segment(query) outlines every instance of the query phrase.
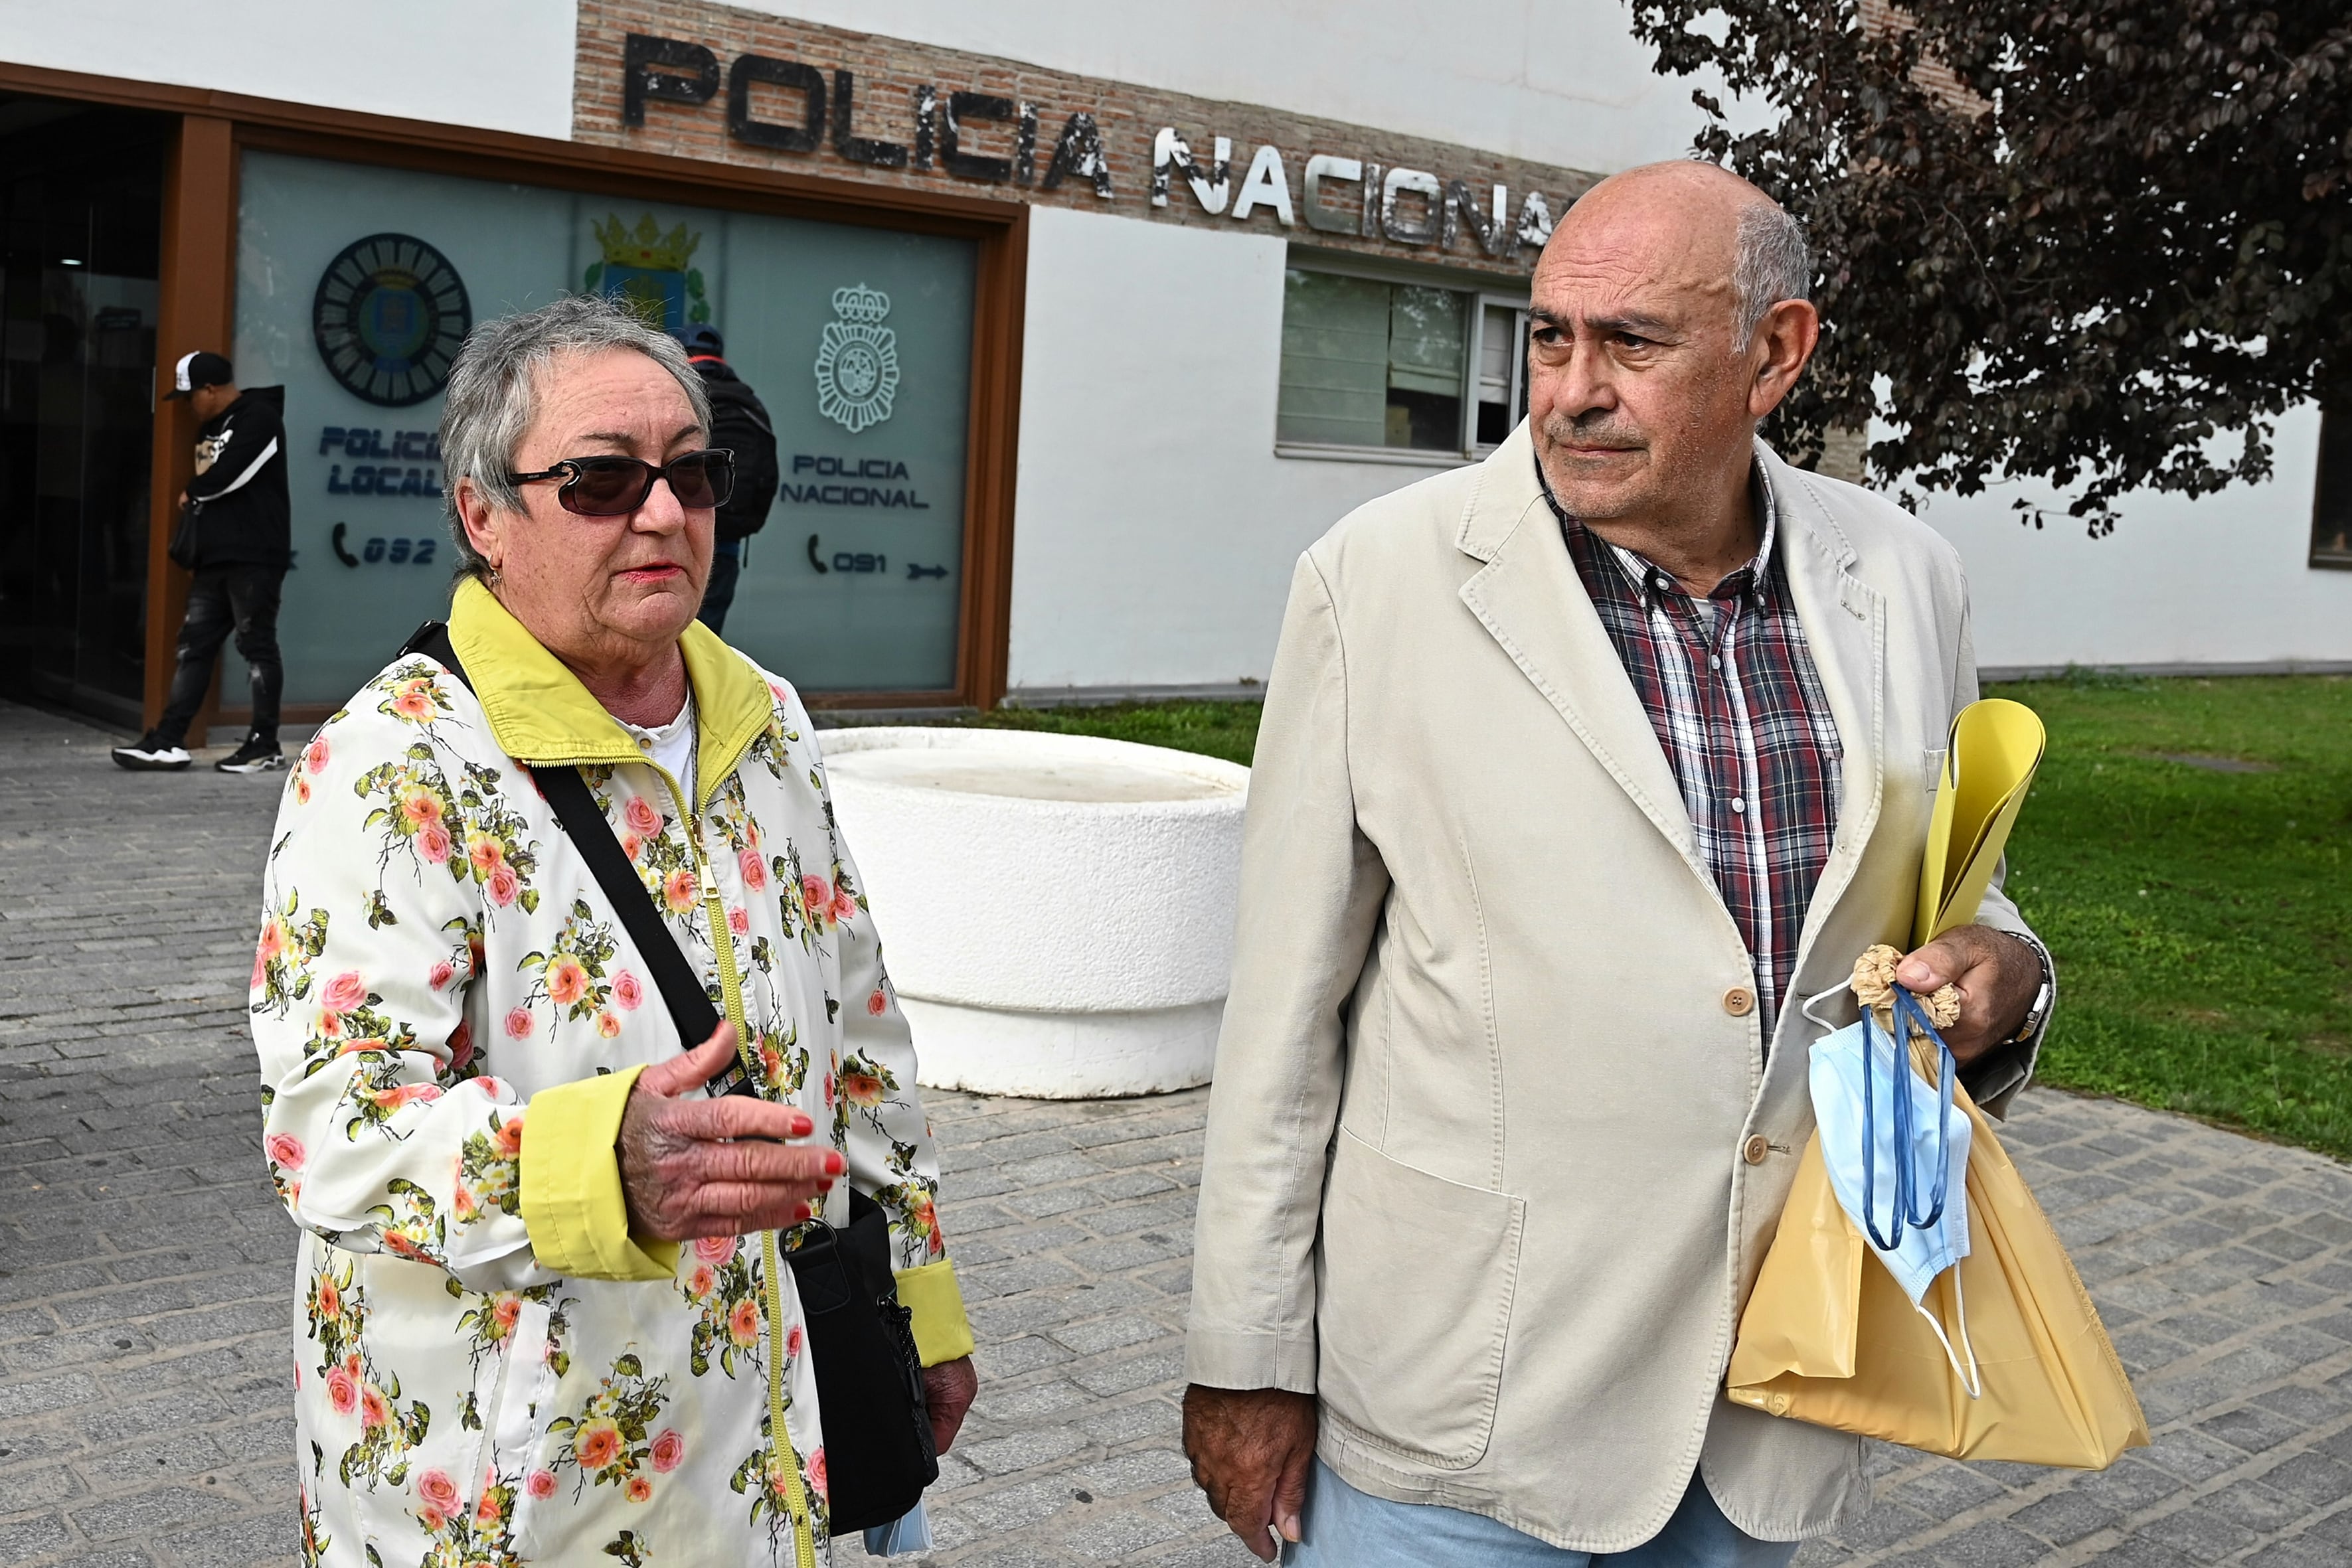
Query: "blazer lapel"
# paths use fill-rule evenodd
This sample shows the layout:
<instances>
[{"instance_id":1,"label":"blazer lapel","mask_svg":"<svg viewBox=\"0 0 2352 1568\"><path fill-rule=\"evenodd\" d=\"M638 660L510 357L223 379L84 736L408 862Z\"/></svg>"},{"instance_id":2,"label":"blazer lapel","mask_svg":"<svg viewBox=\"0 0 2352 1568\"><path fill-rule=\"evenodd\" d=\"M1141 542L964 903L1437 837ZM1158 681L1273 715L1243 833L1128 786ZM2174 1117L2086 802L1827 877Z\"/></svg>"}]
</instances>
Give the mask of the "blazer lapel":
<instances>
[{"instance_id":1,"label":"blazer lapel","mask_svg":"<svg viewBox=\"0 0 2352 1568\"><path fill-rule=\"evenodd\" d=\"M1757 458L1774 491L1786 532L1780 556L1801 625L1837 726L1843 750L1841 808L1832 848L1808 908L1793 974L1801 975L1815 940L1852 885L1884 802L1887 608L1885 597L1852 572L1855 551L1802 473L1790 468L1759 441ZM1793 997L1783 1007L1782 1023L1798 1011Z\"/></svg>"},{"instance_id":2,"label":"blazer lapel","mask_svg":"<svg viewBox=\"0 0 2352 1568\"><path fill-rule=\"evenodd\" d=\"M1535 480L1531 443L1524 423L1484 464L1456 539L1460 549L1486 563L1458 591L1461 600L1603 767L1710 889L1713 880L1698 859L1687 810L1649 720L1569 556L1559 528Z\"/></svg>"}]
</instances>

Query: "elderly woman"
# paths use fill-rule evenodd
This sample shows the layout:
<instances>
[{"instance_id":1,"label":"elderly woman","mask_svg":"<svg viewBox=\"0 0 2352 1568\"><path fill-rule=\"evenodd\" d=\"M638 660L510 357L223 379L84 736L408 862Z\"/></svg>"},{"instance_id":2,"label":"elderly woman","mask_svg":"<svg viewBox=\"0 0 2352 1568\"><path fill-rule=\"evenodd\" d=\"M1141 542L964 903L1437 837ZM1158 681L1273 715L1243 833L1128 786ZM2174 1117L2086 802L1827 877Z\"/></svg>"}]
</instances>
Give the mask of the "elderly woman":
<instances>
[{"instance_id":1,"label":"elderly woman","mask_svg":"<svg viewBox=\"0 0 2352 1568\"><path fill-rule=\"evenodd\" d=\"M268 862L267 913L251 985L272 1178L304 1237L298 1282L298 1441L307 1560L338 1564L814 1563L827 1557L827 1477L814 1373L788 1250L792 1228L815 1214L845 1224L851 1186L887 1210L901 1302L912 1310L938 1446L947 1447L972 1395L970 1333L937 1221L938 1158L915 1085L915 1056L798 696L695 622L731 462L706 446L710 414L699 380L674 342L603 301L571 299L478 329L453 370L442 434L454 531L464 563L446 631L456 664L401 655L317 733L289 779ZM641 953L526 767L574 764L723 1023L708 1040L680 1040ZM757 1096L705 1092L737 1061Z\"/></svg>"}]
</instances>

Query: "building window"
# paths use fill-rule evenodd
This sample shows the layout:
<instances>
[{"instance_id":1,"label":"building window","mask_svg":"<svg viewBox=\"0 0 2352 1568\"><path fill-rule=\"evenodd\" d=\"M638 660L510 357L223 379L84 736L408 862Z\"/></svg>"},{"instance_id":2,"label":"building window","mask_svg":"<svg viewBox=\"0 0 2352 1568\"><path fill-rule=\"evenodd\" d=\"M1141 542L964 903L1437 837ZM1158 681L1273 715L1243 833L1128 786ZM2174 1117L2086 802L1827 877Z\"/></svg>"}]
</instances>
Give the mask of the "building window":
<instances>
[{"instance_id":1,"label":"building window","mask_svg":"<svg viewBox=\"0 0 2352 1568\"><path fill-rule=\"evenodd\" d=\"M2312 540L2309 562L2312 567L2352 570L2352 407L2323 413L2320 435L2320 452L2315 487Z\"/></svg>"},{"instance_id":2,"label":"building window","mask_svg":"<svg viewBox=\"0 0 2352 1568\"><path fill-rule=\"evenodd\" d=\"M1276 439L1278 449L1297 455L1362 455L1364 449L1468 458L1499 443L1524 414L1525 306L1458 287L1293 266L1286 273Z\"/></svg>"}]
</instances>

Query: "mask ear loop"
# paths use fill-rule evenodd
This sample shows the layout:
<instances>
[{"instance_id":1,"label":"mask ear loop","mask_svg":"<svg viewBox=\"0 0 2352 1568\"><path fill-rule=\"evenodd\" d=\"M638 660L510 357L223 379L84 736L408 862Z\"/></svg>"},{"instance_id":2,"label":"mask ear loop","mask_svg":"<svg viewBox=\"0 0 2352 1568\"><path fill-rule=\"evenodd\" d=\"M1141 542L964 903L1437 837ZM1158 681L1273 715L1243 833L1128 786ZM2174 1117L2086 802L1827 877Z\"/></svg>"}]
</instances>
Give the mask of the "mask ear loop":
<instances>
[{"instance_id":1,"label":"mask ear loop","mask_svg":"<svg viewBox=\"0 0 2352 1568\"><path fill-rule=\"evenodd\" d=\"M1814 1008L1843 993L1852 991L1853 987L1850 979L1828 990L1819 993L1801 1005L1801 1014L1826 1030L1834 1031L1837 1026L1815 1013Z\"/></svg>"}]
</instances>

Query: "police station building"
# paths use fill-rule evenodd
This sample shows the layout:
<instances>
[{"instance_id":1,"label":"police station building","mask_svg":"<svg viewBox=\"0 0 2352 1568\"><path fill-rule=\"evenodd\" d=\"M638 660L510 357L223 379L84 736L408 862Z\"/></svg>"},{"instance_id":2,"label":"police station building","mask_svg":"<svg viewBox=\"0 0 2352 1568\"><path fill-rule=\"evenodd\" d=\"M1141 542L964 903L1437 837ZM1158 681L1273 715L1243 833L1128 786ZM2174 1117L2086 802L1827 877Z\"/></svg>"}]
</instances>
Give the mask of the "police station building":
<instances>
[{"instance_id":1,"label":"police station building","mask_svg":"<svg viewBox=\"0 0 2352 1568\"><path fill-rule=\"evenodd\" d=\"M322 716L445 602L450 570L436 430L448 362L471 324L575 291L619 296L671 329L711 322L775 421L783 486L748 559L728 634L822 705L864 710L1252 689L1265 674L1294 556L1353 505L1486 452L1520 420L1527 277L1555 220L1601 174L1688 147L1689 83L1653 78L1614 0L1285 7L1213 0L1177 9L1037 0L721 6L695 0L419 1L349 15L289 0L88 0L0 7L0 183L6 213L0 388L0 626L9 685L135 726L160 709L185 584L163 555L194 433L185 404L158 402L158 368L199 347L228 352L245 386L284 385L297 557L280 615L290 716ZM1969 560L1987 665L2352 666L2352 431L2328 442L2305 410L2283 422L2275 481L2200 502L2137 497L2110 539L2018 528L2010 487L1927 510Z\"/></svg>"}]
</instances>

